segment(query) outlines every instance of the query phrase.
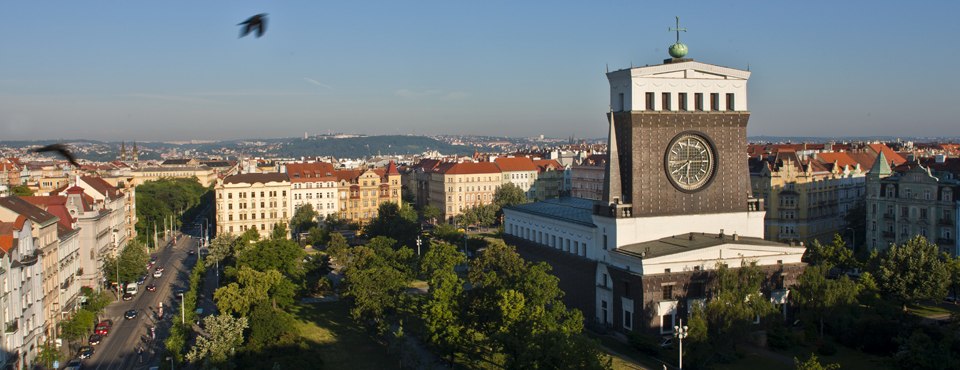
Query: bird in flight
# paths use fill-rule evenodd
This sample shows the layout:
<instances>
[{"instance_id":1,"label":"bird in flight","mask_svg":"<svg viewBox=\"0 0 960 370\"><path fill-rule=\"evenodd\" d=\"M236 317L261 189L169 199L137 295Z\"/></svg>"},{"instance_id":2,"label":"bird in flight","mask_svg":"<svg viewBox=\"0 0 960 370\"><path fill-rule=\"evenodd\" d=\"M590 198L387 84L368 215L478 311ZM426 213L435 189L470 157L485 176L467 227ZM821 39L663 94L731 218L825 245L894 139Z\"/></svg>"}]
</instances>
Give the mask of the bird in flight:
<instances>
[{"instance_id":1,"label":"bird in flight","mask_svg":"<svg viewBox=\"0 0 960 370\"><path fill-rule=\"evenodd\" d=\"M38 153L55 152L69 161L75 167L79 168L80 166L76 160L75 156L71 153L66 145L57 143L59 144L52 144L31 150L31 152Z\"/></svg>"},{"instance_id":2,"label":"bird in flight","mask_svg":"<svg viewBox=\"0 0 960 370\"><path fill-rule=\"evenodd\" d=\"M256 36L259 38L264 34L266 27L267 20L266 19L267 13L261 13L251 17L245 21L238 24L239 25L244 26L241 31L240 38L244 37L256 29Z\"/></svg>"}]
</instances>

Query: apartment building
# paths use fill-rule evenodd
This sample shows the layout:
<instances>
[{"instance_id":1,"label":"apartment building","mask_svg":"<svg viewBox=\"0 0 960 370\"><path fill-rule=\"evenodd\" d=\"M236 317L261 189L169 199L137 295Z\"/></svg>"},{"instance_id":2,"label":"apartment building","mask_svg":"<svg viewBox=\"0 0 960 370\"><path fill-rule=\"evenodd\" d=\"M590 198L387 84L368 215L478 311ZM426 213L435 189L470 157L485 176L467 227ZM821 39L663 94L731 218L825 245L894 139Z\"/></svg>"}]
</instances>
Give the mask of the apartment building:
<instances>
[{"instance_id":1,"label":"apartment building","mask_svg":"<svg viewBox=\"0 0 960 370\"><path fill-rule=\"evenodd\" d=\"M277 224L282 223L286 224L292 216L291 209L291 181L286 173L248 173L229 176L217 182L215 188L217 229L219 233L238 235L250 229L257 229L261 237L269 236Z\"/></svg>"},{"instance_id":2,"label":"apartment building","mask_svg":"<svg viewBox=\"0 0 960 370\"><path fill-rule=\"evenodd\" d=\"M465 209L475 206L488 204L492 203L495 192L505 181L497 164L489 162L463 162L457 163L447 162L440 164L430 172L429 195L430 204L440 209L445 220L450 222Z\"/></svg>"},{"instance_id":3,"label":"apartment building","mask_svg":"<svg viewBox=\"0 0 960 370\"><path fill-rule=\"evenodd\" d=\"M494 162L500 170L502 177L503 184L512 183L524 191L528 199L536 199L536 190L534 186L536 182L539 172L538 166L528 157L520 156L518 157L503 157L495 158Z\"/></svg>"},{"instance_id":4,"label":"apartment building","mask_svg":"<svg viewBox=\"0 0 960 370\"><path fill-rule=\"evenodd\" d=\"M338 179L335 175L336 171L331 163L320 162L306 162L302 163L288 163L284 165L285 171L290 179L291 187L293 214L300 207L309 203L322 220L326 216L339 213Z\"/></svg>"},{"instance_id":5,"label":"apartment building","mask_svg":"<svg viewBox=\"0 0 960 370\"><path fill-rule=\"evenodd\" d=\"M892 168L885 159L885 155L881 153L867 178L867 246L869 250L884 250L892 244L901 244L918 235L923 236L938 245L942 251L954 256L960 255L960 245L957 241L957 236L960 231L958 220L960 205L956 197L960 189L960 159L935 161L924 164L919 161L913 161Z\"/></svg>"},{"instance_id":6,"label":"apartment building","mask_svg":"<svg viewBox=\"0 0 960 370\"><path fill-rule=\"evenodd\" d=\"M340 217L349 221L363 223L367 222L378 215L379 205L386 202L392 202L402 206L401 197L402 184L400 174L395 163L391 161L386 168L339 170L334 172L338 182L339 213Z\"/></svg>"}]
</instances>

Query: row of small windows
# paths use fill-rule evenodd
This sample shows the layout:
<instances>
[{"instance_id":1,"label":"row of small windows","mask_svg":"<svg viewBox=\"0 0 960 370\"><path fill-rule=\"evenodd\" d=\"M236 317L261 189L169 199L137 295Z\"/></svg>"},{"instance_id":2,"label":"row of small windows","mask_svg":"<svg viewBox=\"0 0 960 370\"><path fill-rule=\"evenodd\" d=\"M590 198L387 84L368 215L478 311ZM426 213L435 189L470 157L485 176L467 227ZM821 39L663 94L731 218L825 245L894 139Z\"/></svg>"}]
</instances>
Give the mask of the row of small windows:
<instances>
[{"instance_id":1,"label":"row of small windows","mask_svg":"<svg viewBox=\"0 0 960 370\"><path fill-rule=\"evenodd\" d=\"M534 230L513 224L511 227L511 234L518 237L544 245L552 247L579 256L586 257L587 247L587 243L556 236L556 235L545 234L541 231Z\"/></svg>"},{"instance_id":2,"label":"row of small windows","mask_svg":"<svg viewBox=\"0 0 960 370\"><path fill-rule=\"evenodd\" d=\"M705 106L704 93L693 93L693 104L691 108L689 100L688 93L676 93L678 103L675 107L672 100L674 93L666 92L660 93L660 111L706 111ZM720 93L709 93L709 111L735 111L735 93L725 93L725 109L721 109L722 102L721 101ZM656 102L657 94L653 92L645 92L645 110L650 111L655 111L657 106ZM619 102L619 106L622 110L626 107L624 93L618 94Z\"/></svg>"},{"instance_id":3,"label":"row of small windows","mask_svg":"<svg viewBox=\"0 0 960 370\"><path fill-rule=\"evenodd\" d=\"M267 192L263 191L260 191L259 194L260 197L264 197L268 194L271 197L276 197L279 191L271 191ZM238 198L247 198L247 192L238 192ZM257 198L257 192L252 190L249 194L249 198ZM227 199L233 199L233 193L228 191L227 195ZM283 197L287 197L287 193L284 189L283 191L279 192ZM218 198L221 199L223 194L222 192L218 194Z\"/></svg>"}]
</instances>

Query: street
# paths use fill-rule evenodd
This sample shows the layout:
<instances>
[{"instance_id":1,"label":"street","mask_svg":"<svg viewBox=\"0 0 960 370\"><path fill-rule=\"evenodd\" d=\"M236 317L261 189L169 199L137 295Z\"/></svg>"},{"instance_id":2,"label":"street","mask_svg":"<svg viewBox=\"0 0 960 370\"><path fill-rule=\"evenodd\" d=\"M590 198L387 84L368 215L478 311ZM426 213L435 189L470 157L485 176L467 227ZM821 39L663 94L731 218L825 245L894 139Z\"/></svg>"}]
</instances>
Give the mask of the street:
<instances>
[{"instance_id":1,"label":"street","mask_svg":"<svg viewBox=\"0 0 960 370\"><path fill-rule=\"evenodd\" d=\"M171 317L179 320L180 301L173 298L173 290L187 288L191 269L198 259L198 255L188 255L188 249L196 249L199 239L182 234L174 247L168 244L158 250L150 251L157 256L156 266L165 268L162 277L156 278L152 277L153 269L148 272L148 277L132 300L115 302L108 306L100 320L111 319L114 324L109 333L95 349L95 353L91 358L84 361L84 368L100 370L121 369L146 369L150 366L157 366L161 360L156 355L161 352L162 342L169 330ZM136 319L124 320L124 312L135 308L138 312ZM157 321L159 302L163 302L163 320ZM151 340L149 328L156 325L156 340ZM144 288L150 284L156 285L156 292L149 292ZM137 350L141 345L143 349L142 355L137 355Z\"/></svg>"}]
</instances>

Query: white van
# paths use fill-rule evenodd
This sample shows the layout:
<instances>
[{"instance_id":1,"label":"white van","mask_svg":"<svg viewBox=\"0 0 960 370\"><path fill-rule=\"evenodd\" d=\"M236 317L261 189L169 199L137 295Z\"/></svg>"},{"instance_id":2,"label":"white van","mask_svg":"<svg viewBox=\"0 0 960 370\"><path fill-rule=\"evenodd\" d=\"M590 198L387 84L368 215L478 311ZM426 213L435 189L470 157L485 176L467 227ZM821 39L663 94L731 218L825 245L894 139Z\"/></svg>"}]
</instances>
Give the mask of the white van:
<instances>
[{"instance_id":1,"label":"white van","mask_svg":"<svg viewBox=\"0 0 960 370\"><path fill-rule=\"evenodd\" d=\"M138 285L135 283L137 282L127 283L125 293L128 293L132 295L136 295L138 291Z\"/></svg>"}]
</instances>

